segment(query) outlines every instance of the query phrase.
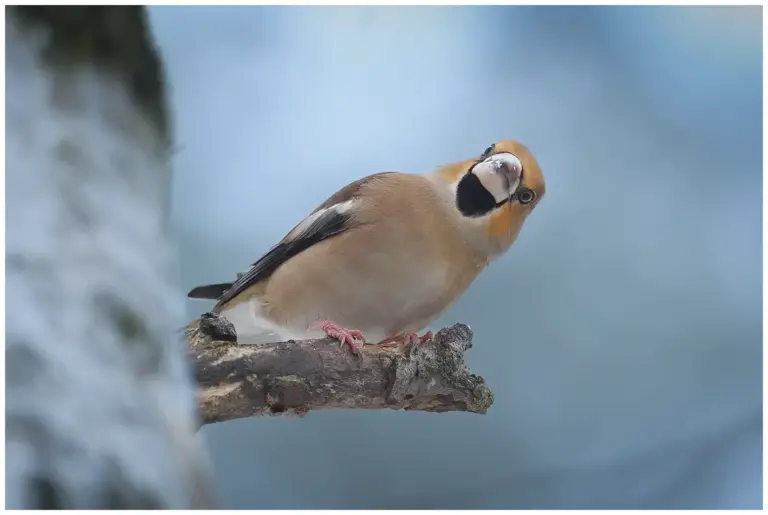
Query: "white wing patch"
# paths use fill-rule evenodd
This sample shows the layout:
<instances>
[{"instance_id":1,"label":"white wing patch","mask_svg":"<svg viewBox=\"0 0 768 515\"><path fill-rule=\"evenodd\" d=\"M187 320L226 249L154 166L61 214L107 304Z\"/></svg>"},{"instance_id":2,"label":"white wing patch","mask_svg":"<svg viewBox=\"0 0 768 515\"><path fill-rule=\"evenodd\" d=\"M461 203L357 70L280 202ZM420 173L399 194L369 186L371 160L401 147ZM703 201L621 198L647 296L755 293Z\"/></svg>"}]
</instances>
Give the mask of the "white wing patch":
<instances>
[{"instance_id":1,"label":"white wing patch","mask_svg":"<svg viewBox=\"0 0 768 515\"><path fill-rule=\"evenodd\" d=\"M333 212L340 214L345 214L352 210L359 201L358 199L352 199L328 207L320 209L308 216L303 220L293 229L289 232L285 239L287 241L296 240L302 237L312 226L316 222L321 218Z\"/></svg>"}]
</instances>

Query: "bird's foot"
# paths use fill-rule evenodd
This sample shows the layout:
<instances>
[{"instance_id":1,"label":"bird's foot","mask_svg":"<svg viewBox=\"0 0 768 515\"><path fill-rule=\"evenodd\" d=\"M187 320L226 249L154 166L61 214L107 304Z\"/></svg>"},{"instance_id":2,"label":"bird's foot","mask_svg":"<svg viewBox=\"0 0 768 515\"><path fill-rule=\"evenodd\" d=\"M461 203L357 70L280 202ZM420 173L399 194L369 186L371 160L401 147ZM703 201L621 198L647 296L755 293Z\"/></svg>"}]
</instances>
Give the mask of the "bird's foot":
<instances>
[{"instance_id":1,"label":"bird's foot","mask_svg":"<svg viewBox=\"0 0 768 515\"><path fill-rule=\"evenodd\" d=\"M433 337L433 333L431 331L427 331L424 335L420 336L416 333L405 333L387 338L379 343L380 345L395 344L401 342L403 342L408 345L413 345L426 343L428 341Z\"/></svg>"},{"instance_id":2,"label":"bird's foot","mask_svg":"<svg viewBox=\"0 0 768 515\"><path fill-rule=\"evenodd\" d=\"M365 339L361 331L354 329L347 329L331 321L326 320L322 320L313 324L313 328L321 330L329 337L340 341L342 346L345 344L348 345L352 353L359 356L360 351L360 347L355 340L359 340L361 343L365 343Z\"/></svg>"},{"instance_id":3,"label":"bird's foot","mask_svg":"<svg viewBox=\"0 0 768 515\"><path fill-rule=\"evenodd\" d=\"M406 333L404 336L405 342L410 345L423 344L427 342L432 339L433 335L432 331L427 331L424 335L420 336L416 333Z\"/></svg>"}]
</instances>

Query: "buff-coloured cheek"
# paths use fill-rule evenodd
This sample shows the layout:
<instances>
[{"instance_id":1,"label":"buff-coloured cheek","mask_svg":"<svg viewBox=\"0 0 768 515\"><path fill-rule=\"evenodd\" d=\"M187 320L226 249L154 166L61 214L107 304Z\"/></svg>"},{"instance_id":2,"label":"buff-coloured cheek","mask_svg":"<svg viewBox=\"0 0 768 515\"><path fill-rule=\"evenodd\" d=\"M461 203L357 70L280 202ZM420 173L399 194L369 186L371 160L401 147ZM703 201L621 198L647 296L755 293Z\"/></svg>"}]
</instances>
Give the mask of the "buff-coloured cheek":
<instances>
[{"instance_id":1,"label":"buff-coloured cheek","mask_svg":"<svg viewBox=\"0 0 768 515\"><path fill-rule=\"evenodd\" d=\"M496 238L500 238L506 236L517 227L522 219L522 214L516 206L511 206L508 208L502 208L493 213L490 218L488 226L488 232L491 237Z\"/></svg>"},{"instance_id":2,"label":"buff-coloured cheek","mask_svg":"<svg viewBox=\"0 0 768 515\"><path fill-rule=\"evenodd\" d=\"M450 183L457 181L467 172L474 162L470 160L465 162L454 163L443 167L440 171L445 180Z\"/></svg>"}]
</instances>

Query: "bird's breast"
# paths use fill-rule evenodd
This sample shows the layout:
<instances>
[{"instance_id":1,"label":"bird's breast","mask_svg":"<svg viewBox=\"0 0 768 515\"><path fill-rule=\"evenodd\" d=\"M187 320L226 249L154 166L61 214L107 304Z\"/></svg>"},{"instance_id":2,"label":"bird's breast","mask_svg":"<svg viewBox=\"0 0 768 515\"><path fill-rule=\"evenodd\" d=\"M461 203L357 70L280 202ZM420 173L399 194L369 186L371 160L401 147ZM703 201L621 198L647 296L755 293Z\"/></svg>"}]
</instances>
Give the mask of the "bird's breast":
<instances>
[{"instance_id":1,"label":"bird's breast","mask_svg":"<svg viewBox=\"0 0 768 515\"><path fill-rule=\"evenodd\" d=\"M275 272L268 284L265 299L270 314L279 322L298 329L305 328L320 319L331 320L346 327L360 330L370 338L383 338L398 332L420 320L429 321L444 310L475 278L480 269L478 264L449 253L444 249L438 251L427 243L405 245L379 240L375 243L370 240L367 246L343 241L344 237L355 238L352 232L322 243L314 251L301 254Z\"/></svg>"}]
</instances>

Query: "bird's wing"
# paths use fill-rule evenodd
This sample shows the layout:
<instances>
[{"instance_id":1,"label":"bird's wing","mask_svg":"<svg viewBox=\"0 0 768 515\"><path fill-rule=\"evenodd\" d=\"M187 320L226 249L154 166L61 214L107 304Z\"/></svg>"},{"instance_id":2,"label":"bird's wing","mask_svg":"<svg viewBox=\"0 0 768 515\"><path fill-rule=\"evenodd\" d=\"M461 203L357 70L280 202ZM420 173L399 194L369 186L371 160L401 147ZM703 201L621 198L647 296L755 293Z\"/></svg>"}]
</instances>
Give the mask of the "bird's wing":
<instances>
[{"instance_id":1,"label":"bird's wing","mask_svg":"<svg viewBox=\"0 0 768 515\"><path fill-rule=\"evenodd\" d=\"M239 276L230 288L226 290L218 300L216 307L222 306L252 286L267 278L281 265L301 252L322 241L342 233L355 225L354 215L358 204L361 200L359 196L362 188L367 182L394 172L384 172L365 177L350 184L335 193L292 229L278 244L273 247L251 266L247 272Z\"/></svg>"}]
</instances>

